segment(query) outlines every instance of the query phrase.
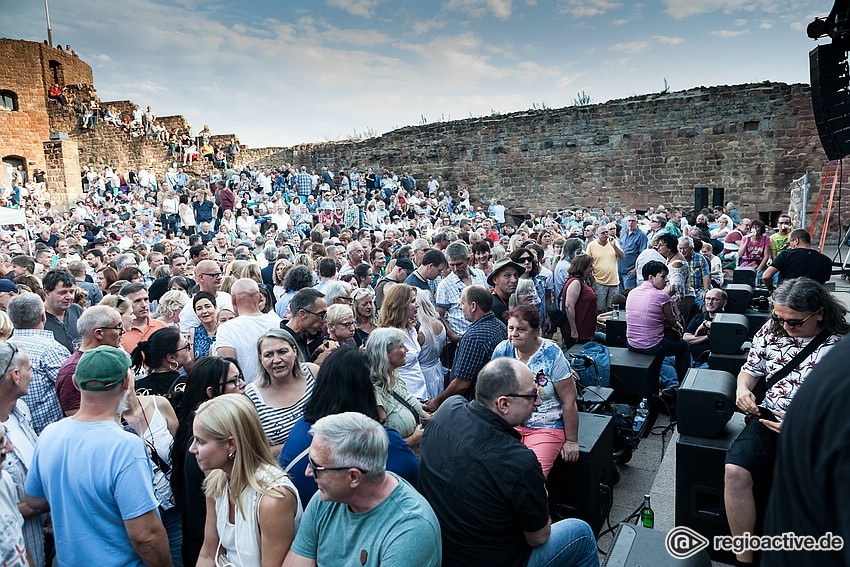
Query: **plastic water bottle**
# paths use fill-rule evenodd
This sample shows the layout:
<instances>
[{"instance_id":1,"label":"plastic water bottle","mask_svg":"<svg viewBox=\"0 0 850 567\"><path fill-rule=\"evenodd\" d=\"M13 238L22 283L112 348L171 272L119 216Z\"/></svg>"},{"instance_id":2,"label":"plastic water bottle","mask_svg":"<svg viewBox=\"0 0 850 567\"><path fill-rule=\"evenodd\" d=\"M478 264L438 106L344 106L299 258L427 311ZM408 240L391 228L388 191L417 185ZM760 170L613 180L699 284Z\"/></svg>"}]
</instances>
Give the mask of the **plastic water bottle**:
<instances>
[{"instance_id":1,"label":"plastic water bottle","mask_svg":"<svg viewBox=\"0 0 850 567\"><path fill-rule=\"evenodd\" d=\"M648 414L647 401L645 397L641 402L637 409L633 422L633 431L639 431L642 427L646 420Z\"/></svg>"}]
</instances>

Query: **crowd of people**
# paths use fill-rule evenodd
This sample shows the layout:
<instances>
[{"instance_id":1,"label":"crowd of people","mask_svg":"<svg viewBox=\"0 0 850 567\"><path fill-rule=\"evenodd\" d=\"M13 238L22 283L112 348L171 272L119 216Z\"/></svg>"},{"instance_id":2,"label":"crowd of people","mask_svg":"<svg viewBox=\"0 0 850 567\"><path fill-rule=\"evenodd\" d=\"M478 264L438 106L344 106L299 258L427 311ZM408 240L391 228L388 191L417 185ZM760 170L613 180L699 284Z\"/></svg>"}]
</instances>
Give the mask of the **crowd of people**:
<instances>
[{"instance_id":1,"label":"crowd of people","mask_svg":"<svg viewBox=\"0 0 850 567\"><path fill-rule=\"evenodd\" d=\"M6 429L4 480L17 508L22 529L6 565L45 565L51 548L44 543L47 529L60 565L92 563L210 565L466 564L488 556L498 565L598 564L594 534L581 520L550 521L544 482L556 459L579 459L576 380L563 348L604 337L605 322L615 307L625 309L630 349L672 359L675 371L663 385L671 397L688 367L700 363L712 317L723 308L723 267L751 264L776 295L774 320L745 367L747 390L766 373L760 359L780 334L793 346L801 330L830 328L829 347L847 330L835 321L841 309L821 294L816 305L798 300L822 289L807 238L781 217L778 231L767 237L763 223L739 218L734 205L684 216L680 210L544 211L514 223L499 200L475 207L464 187L452 195L432 175L425 180L371 168L309 172L305 166L209 168L209 176L189 176L178 161L160 178L142 168L123 176L108 168L83 171L85 194L67 213L54 210L43 187L29 181L16 202L27 214L27 226L0 233L0 369L0 418ZM792 395L781 381L782 395L768 393L769 408L784 412ZM742 410L753 412L740 387Z\"/></svg>"}]
</instances>

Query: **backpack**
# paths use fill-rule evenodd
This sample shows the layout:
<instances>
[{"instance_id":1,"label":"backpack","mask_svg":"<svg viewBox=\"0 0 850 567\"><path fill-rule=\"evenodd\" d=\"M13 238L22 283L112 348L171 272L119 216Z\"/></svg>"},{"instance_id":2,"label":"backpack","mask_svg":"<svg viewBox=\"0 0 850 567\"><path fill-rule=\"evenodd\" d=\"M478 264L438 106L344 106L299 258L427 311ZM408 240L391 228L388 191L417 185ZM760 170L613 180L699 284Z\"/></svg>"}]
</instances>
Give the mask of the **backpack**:
<instances>
[{"instance_id":1,"label":"backpack","mask_svg":"<svg viewBox=\"0 0 850 567\"><path fill-rule=\"evenodd\" d=\"M601 344L593 341L589 341L583 345L582 350L577 354L571 355L570 365L579 377L579 382L584 386L599 386L608 387L610 382L610 369L611 365L610 356L610 352L607 346Z\"/></svg>"}]
</instances>

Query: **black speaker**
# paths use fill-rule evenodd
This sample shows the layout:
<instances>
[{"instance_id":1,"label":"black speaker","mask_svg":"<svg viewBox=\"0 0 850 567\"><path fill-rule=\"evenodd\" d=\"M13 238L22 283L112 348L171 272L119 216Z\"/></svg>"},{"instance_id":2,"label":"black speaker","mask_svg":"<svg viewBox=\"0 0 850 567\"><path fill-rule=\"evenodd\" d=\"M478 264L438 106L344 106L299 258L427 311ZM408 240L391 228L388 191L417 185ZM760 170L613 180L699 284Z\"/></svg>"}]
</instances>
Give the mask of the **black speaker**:
<instances>
[{"instance_id":1,"label":"black speaker","mask_svg":"<svg viewBox=\"0 0 850 567\"><path fill-rule=\"evenodd\" d=\"M826 154L829 160L838 160L850 154L850 74L848 70L847 53L840 47L834 44L817 45L810 53L810 78L813 112L819 136Z\"/></svg>"},{"instance_id":2,"label":"black speaker","mask_svg":"<svg viewBox=\"0 0 850 567\"><path fill-rule=\"evenodd\" d=\"M736 377L730 373L721 371L691 368L687 373L679 389L677 402L678 418L677 426L680 435L686 435L711 438L720 434L734 412L735 408Z\"/></svg>"},{"instance_id":3,"label":"black speaker","mask_svg":"<svg viewBox=\"0 0 850 567\"><path fill-rule=\"evenodd\" d=\"M724 489L724 470L727 451L744 426L743 415L736 412L718 436L712 439L683 435L676 441L676 489L675 526L687 526L712 541L714 536L730 534L725 512L723 493ZM729 552L719 553L709 546L708 551L713 560L732 564L734 556Z\"/></svg>"},{"instance_id":4,"label":"black speaker","mask_svg":"<svg viewBox=\"0 0 850 567\"><path fill-rule=\"evenodd\" d=\"M712 189L712 207L725 207L724 197L725 199L725 189L723 188L717 187Z\"/></svg>"},{"instance_id":5,"label":"black speaker","mask_svg":"<svg viewBox=\"0 0 850 567\"><path fill-rule=\"evenodd\" d=\"M737 284L745 284L754 287L756 286L756 278L757 272L755 268L751 267L737 267L733 272L733 276L732 283Z\"/></svg>"},{"instance_id":6,"label":"black speaker","mask_svg":"<svg viewBox=\"0 0 850 567\"><path fill-rule=\"evenodd\" d=\"M614 428L611 416L579 412L578 438L580 455L576 463L566 463L559 457L555 462L546 481L551 513L555 520L573 517L586 521L597 535L601 530L610 510L613 496L614 473L613 450Z\"/></svg>"},{"instance_id":7,"label":"black speaker","mask_svg":"<svg viewBox=\"0 0 850 567\"><path fill-rule=\"evenodd\" d=\"M708 187L695 187L694 192L694 208L697 213L708 206Z\"/></svg>"},{"instance_id":8,"label":"black speaker","mask_svg":"<svg viewBox=\"0 0 850 567\"><path fill-rule=\"evenodd\" d=\"M749 338L751 339L754 335L770 318L770 313L763 311L759 311L751 309L747 309L744 313L748 320L749 330Z\"/></svg>"},{"instance_id":9,"label":"black speaker","mask_svg":"<svg viewBox=\"0 0 850 567\"><path fill-rule=\"evenodd\" d=\"M708 361L709 369L727 372L736 377L746 361L748 353L742 350L742 352L731 354L710 353Z\"/></svg>"},{"instance_id":10,"label":"black speaker","mask_svg":"<svg viewBox=\"0 0 850 567\"><path fill-rule=\"evenodd\" d=\"M711 567L711 561L707 551L703 550L686 559L681 560L673 557L666 549L666 532L629 524L621 523L614 535L614 539L602 565L604 567Z\"/></svg>"},{"instance_id":11,"label":"black speaker","mask_svg":"<svg viewBox=\"0 0 850 567\"><path fill-rule=\"evenodd\" d=\"M753 287L746 284L729 284L723 289L726 291L728 300L725 309L726 312L743 314L751 305L753 296Z\"/></svg>"},{"instance_id":12,"label":"black speaker","mask_svg":"<svg viewBox=\"0 0 850 567\"><path fill-rule=\"evenodd\" d=\"M750 337L749 332L749 321L745 315L737 313L717 313L711 323L711 327L709 335L710 352L721 354L734 354L740 352L743 343Z\"/></svg>"},{"instance_id":13,"label":"black speaker","mask_svg":"<svg viewBox=\"0 0 850 567\"><path fill-rule=\"evenodd\" d=\"M624 313L622 311L619 319L609 318L606 322L605 326L606 346L613 347L627 348L626 330L627 324Z\"/></svg>"},{"instance_id":14,"label":"black speaker","mask_svg":"<svg viewBox=\"0 0 850 567\"><path fill-rule=\"evenodd\" d=\"M636 405L644 398L649 400L658 393L658 380L661 363L657 362L655 356L633 352L626 348L609 347L611 362L611 370L610 387L614 389L614 401L630 403Z\"/></svg>"}]
</instances>

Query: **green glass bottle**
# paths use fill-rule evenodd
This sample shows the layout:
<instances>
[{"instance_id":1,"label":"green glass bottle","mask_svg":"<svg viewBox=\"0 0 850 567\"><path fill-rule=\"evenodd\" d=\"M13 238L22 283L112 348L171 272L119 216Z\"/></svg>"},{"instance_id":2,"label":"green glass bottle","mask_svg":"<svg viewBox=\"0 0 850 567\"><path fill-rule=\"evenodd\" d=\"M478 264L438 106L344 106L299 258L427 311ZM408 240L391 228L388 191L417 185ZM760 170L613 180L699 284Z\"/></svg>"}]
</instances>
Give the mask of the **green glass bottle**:
<instances>
[{"instance_id":1,"label":"green glass bottle","mask_svg":"<svg viewBox=\"0 0 850 567\"><path fill-rule=\"evenodd\" d=\"M651 507L650 502L650 495L646 494L644 498L644 502L643 507L641 511L641 523L643 527L652 529L654 526L654 512Z\"/></svg>"}]
</instances>

